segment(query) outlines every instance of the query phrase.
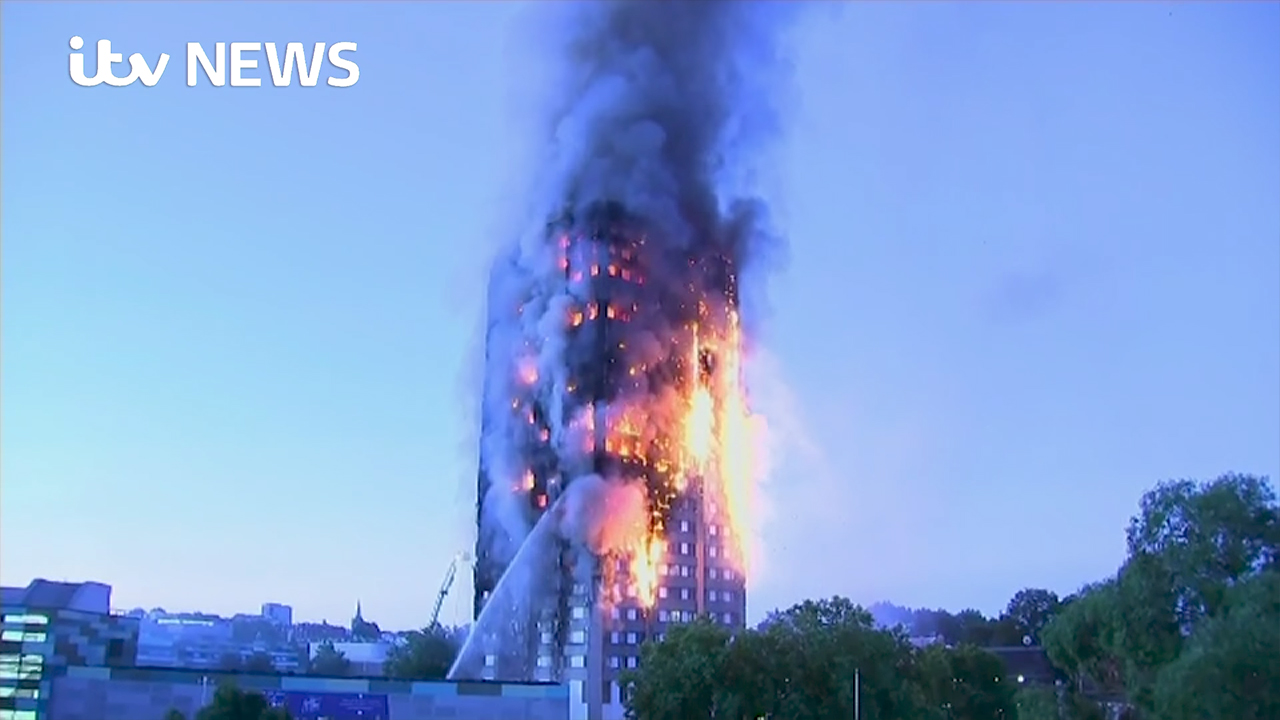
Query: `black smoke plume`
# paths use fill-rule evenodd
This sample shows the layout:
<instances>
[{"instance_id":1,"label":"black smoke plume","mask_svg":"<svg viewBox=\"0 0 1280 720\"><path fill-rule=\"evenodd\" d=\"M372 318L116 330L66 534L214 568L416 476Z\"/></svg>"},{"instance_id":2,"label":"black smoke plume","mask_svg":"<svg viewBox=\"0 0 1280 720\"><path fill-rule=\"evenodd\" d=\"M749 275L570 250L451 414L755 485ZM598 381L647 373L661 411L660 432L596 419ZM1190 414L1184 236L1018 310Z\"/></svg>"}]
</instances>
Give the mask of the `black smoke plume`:
<instances>
[{"instance_id":1,"label":"black smoke plume","mask_svg":"<svg viewBox=\"0 0 1280 720\"><path fill-rule=\"evenodd\" d=\"M546 3L546 11L558 13L559 27L537 43L547 56L560 61L529 218L520 237L501 252L491 275L482 439L482 496L478 549L492 561L503 565L513 557L537 519L525 495L514 493L537 453L553 452L559 474L570 479L595 473L582 450L582 426L573 413L575 387L597 368L618 360L656 370L617 390L631 399L673 391L661 371L673 331L695 316L700 300L737 308L760 271L781 245L755 187L757 168L782 126L781 98L790 71L783 52L783 32L795 15L795 5L745 2L631 0L627 2ZM646 281L636 320L627 327L626 358L602 357L597 344L582 343L569 332L566 318L589 299L565 280L558 238L565 233L595 233L602 223L625 227L645 240L636 264ZM647 421L653 433L669 432L674 419L661 417L657 401ZM536 407L547 436L538 437L517 407Z\"/></svg>"}]
</instances>

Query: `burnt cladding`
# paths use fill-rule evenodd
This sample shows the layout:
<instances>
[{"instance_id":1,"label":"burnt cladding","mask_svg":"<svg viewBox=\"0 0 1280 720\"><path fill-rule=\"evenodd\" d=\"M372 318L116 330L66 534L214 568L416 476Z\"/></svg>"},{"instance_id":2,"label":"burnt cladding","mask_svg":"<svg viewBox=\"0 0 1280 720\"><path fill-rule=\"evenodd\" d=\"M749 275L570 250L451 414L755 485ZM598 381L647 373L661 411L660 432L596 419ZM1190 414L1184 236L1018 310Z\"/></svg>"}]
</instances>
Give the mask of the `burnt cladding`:
<instances>
[{"instance_id":1,"label":"burnt cladding","mask_svg":"<svg viewBox=\"0 0 1280 720\"><path fill-rule=\"evenodd\" d=\"M629 282L639 281L637 240L643 245L635 223L618 203L601 203L579 216L566 212L546 225L545 242L555 250L560 262L554 276L540 281L561 286L583 300L570 306L562 358L569 382L555 402L545 396L546 388L524 388L512 394L511 412L520 418L513 426L525 428L520 438L508 438L522 455L519 464L527 469L521 488L527 497L526 526L535 524L561 490L561 477L590 472L605 474L618 466L610 460L603 433L594 433L595 446L566 451L583 457L568 458L557 451L553 442L553 426L563 427L585 407L604 406L626 389L625 336L614 325L632 318L640 302L624 289ZM485 501L495 479L488 451L482 439L477 488L477 528L474 611L477 617L487 595L496 587L512 554L510 546L521 538L508 538L509 530L494 522ZM509 337L502 335L513 300L497 289L509 285L508 276L517 265L513 257L501 256L490 274L489 309L484 397L491 398L493 388L506 384L505 374L519 375L522 371L513 355ZM495 423L493 406L482 407L482 438L488 438ZM522 312L524 298L515 298L516 312ZM506 543L509 552L495 553L494 547Z\"/></svg>"},{"instance_id":2,"label":"burnt cladding","mask_svg":"<svg viewBox=\"0 0 1280 720\"><path fill-rule=\"evenodd\" d=\"M559 286L576 300L568 308L561 356L568 381L554 402L542 391L519 387L511 400L511 412L519 416L520 438L509 438L521 456L518 465L527 469L521 483L528 501L521 507L530 528L561 490L559 479L587 473L643 479L648 488L655 526L666 524L676 497L675 468L639 460L666 456L671 448L652 447L629 453L610 445L608 406L612 403L643 406L647 397L671 388L682 393L694 374L688 364L697 362L697 374L705 378L716 372L716 358L707 351L692 359L671 350L677 336L699 321L709 303L733 309L737 305L736 280L727 252L721 252L711 237L686 246L650 240L645 223L617 202L598 202L576 213L567 211L547 224L544 242L555 251L558 265L542 282ZM492 522L484 504L493 479L483 444L479 463L474 611L478 614L488 593L497 585L512 552L495 553L493 548L521 540L502 536L510 532ZM504 313L520 309L523 298L505 298L495 289L515 263L504 257L495 265L489 294L490 328L486 351L486 398L492 385L522 372L506 338L493 342ZM555 447L552 426L565 427L573 416L585 413L593 417L592 446L579 448ZM494 406L485 406L481 436L489 437ZM655 356L653 343L665 345Z\"/></svg>"}]
</instances>

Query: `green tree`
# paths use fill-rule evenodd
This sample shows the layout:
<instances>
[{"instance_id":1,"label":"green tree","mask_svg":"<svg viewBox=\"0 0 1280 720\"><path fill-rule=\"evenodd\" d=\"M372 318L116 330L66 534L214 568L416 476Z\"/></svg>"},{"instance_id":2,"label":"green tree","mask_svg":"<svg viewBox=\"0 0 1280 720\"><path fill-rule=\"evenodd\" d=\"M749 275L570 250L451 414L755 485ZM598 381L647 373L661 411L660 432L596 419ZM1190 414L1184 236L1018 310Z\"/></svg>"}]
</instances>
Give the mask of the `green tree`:
<instances>
[{"instance_id":1,"label":"green tree","mask_svg":"<svg viewBox=\"0 0 1280 720\"><path fill-rule=\"evenodd\" d=\"M858 682L861 715L864 720L904 717L928 717L923 695L918 685L903 680L914 675L913 649L899 630L876 630L870 613L845 598L836 597L828 600L806 601L774 617L766 632L774 634L782 651L783 673L786 689L776 717L798 718L850 717L853 713L855 676Z\"/></svg>"},{"instance_id":2,"label":"green tree","mask_svg":"<svg viewBox=\"0 0 1280 720\"><path fill-rule=\"evenodd\" d=\"M1042 644L1052 663L1071 678L1074 690L1082 690L1087 682L1097 683L1105 690L1118 691L1122 686L1122 673L1113 651L1118 589L1114 579L1087 587L1076 595L1076 599L1048 624L1042 633Z\"/></svg>"},{"instance_id":3,"label":"green tree","mask_svg":"<svg viewBox=\"0 0 1280 720\"><path fill-rule=\"evenodd\" d=\"M961 644L964 638L964 629L958 617L944 610L937 610L933 616L933 626L935 630L934 634L941 636L946 643L952 645Z\"/></svg>"},{"instance_id":4,"label":"green tree","mask_svg":"<svg viewBox=\"0 0 1280 720\"><path fill-rule=\"evenodd\" d=\"M1280 513L1275 492L1266 479L1248 475L1228 474L1208 483L1199 483L1189 480L1162 483L1142 497L1139 514L1132 519L1126 533L1130 556L1145 555L1158 559L1170 576L1178 592L1179 616L1184 627L1191 627L1199 618L1215 614L1222 603L1227 587L1236 580L1265 567L1280 567Z\"/></svg>"},{"instance_id":5,"label":"green tree","mask_svg":"<svg viewBox=\"0 0 1280 720\"><path fill-rule=\"evenodd\" d=\"M289 714L284 708L270 708L264 694L259 692L243 691L230 684L225 684L218 687L211 703L199 711L195 720L292 720Z\"/></svg>"},{"instance_id":6,"label":"green tree","mask_svg":"<svg viewBox=\"0 0 1280 720\"><path fill-rule=\"evenodd\" d=\"M787 695L786 666L781 662L786 656L786 647L779 635L752 631L740 633L727 639L725 648L720 656L714 705L728 718L752 718L778 716L781 700Z\"/></svg>"},{"instance_id":7,"label":"green tree","mask_svg":"<svg viewBox=\"0 0 1280 720\"><path fill-rule=\"evenodd\" d=\"M731 636L727 629L703 618L693 623L671 627L662 643L648 642L641 648L640 670L624 673L622 683L631 686L629 705L630 717L646 720L683 720L707 715L718 702L730 701L739 684L757 679L754 675L743 678L744 670L750 668L750 663L743 663L740 655L732 677L724 674Z\"/></svg>"},{"instance_id":8,"label":"green tree","mask_svg":"<svg viewBox=\"0 0 1280 720\"><path fill-rule=\"evenodd\" d=\"M1182 635L1179 628L1177 592L1172 576L1158 559L1145 553L1131 557L1119 573L1111 612L1107 651L1120 670L1129 700L1150 711L1155 678L1160 669L1177 657L1182 645Z\"/></svg>"},{"instance_id":9,"label":"green tree","mask_svg":"<svg viewBox=\"0 0 1280 720\"><path fill-rule=\"evenodd\" d=\"M1280 718L1280 571L1270 570L1231 588L1224 596L1224 611L1200 625L1190 639L1186 650L1173 662L1161 670L1155 689L1155 707L1158 717L1165 719L1198 718L1205 720L1264 720Z\"/></svg>"},{"instance_id":10,"label":"green tree","mask_svg":"<svg viewBox=\"0 0 1280 720\"><path fill-rule=\"evenodd\" d=\"M925 693L930 707L939 709L943 717L958 720L988 720L1011 719L1015 717L1014 686L1004 680L1005 668L1000 659L988 651L967 644L951 649L934 645L924 650L918 659L923 671Z\"/></svg>"},{"instance_id":11,"label":"green tree","mask_svg":"<svg viewBox=\"0 0 1280 720\"><path fill-rule=\"evenodd\" d=\"M1044 645L1053 663L1073 677L1076 692L1095 682L1104 694L1121 691L1144 717L1178 720L1187 716L1206 719L1245 717L1257 707L1269 708L1266 697L1257 695L1250 678L1267 677L1271 666L1250 664L1250 648L1270 647L1271 637L1262 631L1269 619L1266 603L1246 603L1247 588L1266 587L1267 577L1280 570L1280 510L1267 480L1246 475L1226 475L1208 483L1185 481L1163 483L1144 495L1127 531L1128 556L1115 578L1083 590L1057 613L1042 632ZM1239 670L1240 683L1204 681L1226 668ZM1070 699L1075 709L1089 709L1077 692Z\"/></svg>"},{"instance_id":12,"label":"green tree","mask_svg":"<svg viewBox=\"0 0 1280 720\"><path fill-rule=\"evenodd\" d=\"M384 669L387 675L392 678L409 680L436 680L445 678L455 659L460 648L459 643L455 635L440 627L429 627L422 630L407 633L401 641L392 647L384 664Z\"/></svg>"},{"instance_id":13,"label":"green tree","mask_svg":"<svg viewBox=\"0 0 1280 720\"><path fill-rule=\"evenodd\" d=\"M258 673L271 673L275 671L274 664L270 655L264 652L256 651L245 660L242 668L245 672Z\"/></svg>"},{"instance_id":14,"label":"green tree","mask_svg":"<svg viewBox=\"0 0 1280 720\"><path fill-rule=\"evenodd\" d=\"M663 641L644 644L639 669L624 674L624 683L629 684L628 713L635 720L683 720L700 717L747 719L767 717L809 720L851 717L857 691L863 720L887 720L906 717L933 720L917 678L920 673L914 662L914 652L902 632L875 629L870 613L842 597L828 600L808 601L770 616L760 629L734 632L707 619L671 628Z\"/></svg>"},{"instance_id":15,"label":"green tree","mask_svg":"<svg viewBox=\"0 0 1280 720\"><path fill-rule=\"evenodd\" d=\"M1023 687L1014 694L1014 703L1016 707L1016 720L1060 720L1059 715L1058 699L1055 692L1051 689L1038 687Z\"/></svg>"},{"instance_id":16,"label":"green tree","mask_svg":"<svg viewBox=\"0 0 1280 720\"><path fill-rule=\"evenodd\" d=\"M172 708L165 714L165 720L187 720L186 715L176 708Z\"/></svg>"},{"instance_id":17,"label":"green tree","mask_svg":"<svg viewBox=\"0 0 1280 720\"><path fill-rule=\"evenodd\" d=\"M344 654L336 649L332 641L325 640L317 649L315 656L310 660L309 669L312 674L330 676L344 676L349 673L351 664Z\"/></svg>"},{"instance_id":18,"label":"green tree","mask_svg":"<svg viewBox=\"0 0 1280 720\"><path fill-rule=\"evenodd\" d=\"M1056 593L1044 589L1028 588L1017 592L1009 602L1005 615L1014 622L1018 632L1039 641L1041 632L1045 626L1060 609L1061 603Z\"/></svg>"},{"instance_id":19,"label":"green tree","mask_svg":"<svg viewBox=\"0 0 1280 720\"><path fill-rule=\"evenodd\" d=\"M969 644L981 647L989 647L992 643L994 629L991 622L980 611L973 609L966 609L955 615L956 631L956 638L951 644Z\"/></svg>"},{"instance_id":20,"label":"green tree","mask_svg":"<svg viewBox=\"0 0 1280 720\"><path fill-rule=\"evenodd\" d=\"M1078 692L1091 685L1104 694L1125 694L1134 702L1149 709L1154 680L1161 667L1178 656L1181 641L1171 583L1160 564L1148 556L1140 555L1129 560L1115 579L1087 588L1042 630L1042 643L1052 663L1073 679L1072 689Z\"/></svg>"},{"instance_id":21,"label":"green tree","mask_svg":"<svg viewBox=\"0 0 1280 720\"><path fill-rule=\"evenodd\" d=\"M1022 645L1026 634L1023 628L1015 618L1005 615L997 619L988 621L989 629L989 638L985 647L1005 647Z\"/></svg>"}]
</instances>

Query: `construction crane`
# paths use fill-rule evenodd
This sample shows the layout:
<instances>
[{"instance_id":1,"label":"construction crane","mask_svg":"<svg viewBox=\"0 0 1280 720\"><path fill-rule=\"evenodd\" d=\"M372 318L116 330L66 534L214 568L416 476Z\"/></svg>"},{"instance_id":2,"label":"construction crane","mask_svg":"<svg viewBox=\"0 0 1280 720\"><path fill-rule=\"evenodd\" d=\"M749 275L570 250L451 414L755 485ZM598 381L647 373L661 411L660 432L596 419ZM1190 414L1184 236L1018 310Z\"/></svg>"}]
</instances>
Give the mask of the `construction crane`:
<instances>
[{"instance_id":1,"label":"construction crane","mask_svg":"<svg viewBox=\"0 0 1280 720\"><path fill-rule=\"evenodd\" d=\"M470 564L470 556L468 552L463 552L456 555L450 563L443 582L436 599L429 627L435 628L439 626L439 616L445 599L454 582L459 564Z\"/></svg>"}]
</instances>

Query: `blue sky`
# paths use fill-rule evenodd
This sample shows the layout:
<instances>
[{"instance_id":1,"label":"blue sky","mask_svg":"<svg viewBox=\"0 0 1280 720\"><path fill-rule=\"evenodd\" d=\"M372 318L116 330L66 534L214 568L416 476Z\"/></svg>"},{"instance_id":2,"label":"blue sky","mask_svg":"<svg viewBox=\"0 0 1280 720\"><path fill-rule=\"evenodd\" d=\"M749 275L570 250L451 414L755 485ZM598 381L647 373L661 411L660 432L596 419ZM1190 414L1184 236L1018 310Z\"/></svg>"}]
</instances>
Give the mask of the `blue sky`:
<instances>
[{"instance_id":1,"label":"blue sky","mask_svg":"<svg viewBox=\"0 0 1280 720\"><path fill-rule=\"evenodd\" d=\"M249 613L265 600L291 603L303 619L347 621L359 597L368 616L394 628L424 623L450 557L466 546L474 467L475 372L484 262L533 167L525 161L537 127L539 43L515 40L538 12L536 4L7 3L3 7L3 322L0 582L23 585L33 577L111 582L116 605ZM767 174L792 247L772 286L756 395L777 440L763 565L752 587L752 615L806 597L844 594L860 601L996 610L1025 585L1067 592L1114 569L1123 555L1123 528L1141 493L1160 479L1239 471L1280 476L1280 4L867 4L821 8L797 29L792 124ZM185 41L358 41L361 79L353 89L185 87ZM111 39L119 52L175 56L156 88L78 88L66 75L70 36ZM458 583L444 619L462 620L470 587Z\"/></svg>"}]
</instances>

